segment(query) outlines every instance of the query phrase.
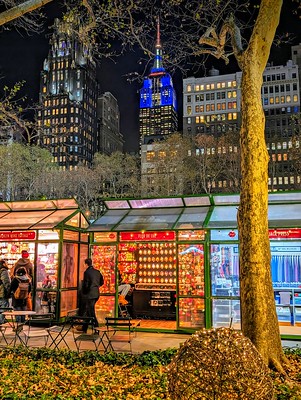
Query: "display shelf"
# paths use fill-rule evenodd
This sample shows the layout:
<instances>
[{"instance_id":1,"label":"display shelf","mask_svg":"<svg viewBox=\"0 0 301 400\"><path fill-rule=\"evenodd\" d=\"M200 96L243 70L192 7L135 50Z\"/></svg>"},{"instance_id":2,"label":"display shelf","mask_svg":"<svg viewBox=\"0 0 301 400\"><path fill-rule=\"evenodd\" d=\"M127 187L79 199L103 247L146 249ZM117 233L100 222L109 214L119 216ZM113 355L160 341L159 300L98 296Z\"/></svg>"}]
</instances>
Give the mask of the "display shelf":
<instances>
[{"instance_id":1,"label":"display shelf","mask_svg":"<svg viewBox=\"0 0 301 400\"><path fill-rule=\"evenodd\" d=\"M141 284L164 285L172 284L176 286L176 247L175 243L138 243L138 261L139 265L137 273L137 283Z\"/></svg>"},{"instance_id":2,"label":"display shelf","mask_svg":"<svg viewBox=\"0 0 301 400\"><path fill-rule=\"evenodd\" d=\"M35 243L29 242L0 242L0 254L1 258L5 259L10 270L11 269L12 269L14 265L18 260L21 256L22 250L27 250L29 254L29 258L32 263L33 263L34 259L34 255Z\"/></svg>"},{"instance_id":3,"label":"display shelf","mask_svg":"<svg viewBox=\"0 0 301 400\"><path fill-rule=\"evenodd\" d=\"M176 299L174 291L150 291L152 290L145 291L135 290L133 293L133 314L134 318L168 319L172 320L176 320L176 309L175 305Z\"/></svg>"}]
</instances>

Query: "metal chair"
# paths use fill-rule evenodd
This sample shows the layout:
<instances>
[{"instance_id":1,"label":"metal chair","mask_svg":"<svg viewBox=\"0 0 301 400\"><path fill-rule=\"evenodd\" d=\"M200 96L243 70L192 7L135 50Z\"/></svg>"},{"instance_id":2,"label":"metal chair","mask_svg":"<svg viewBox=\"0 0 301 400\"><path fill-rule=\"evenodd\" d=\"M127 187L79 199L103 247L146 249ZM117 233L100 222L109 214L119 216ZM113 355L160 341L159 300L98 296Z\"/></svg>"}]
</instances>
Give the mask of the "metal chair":
<instances>
[{"instance_id":1,"label":"metal chair","mask_svg":"<svg viewBox=\"0 0 301 400\"><path fill-rule=\"evenodd\" d=\"M54 315L51 313L46 314L38 314L32 315L24 325L23 328L22 333L24 336L24 343L26 347L29 347L29 341L32 339L37 339L44 338L44 347L46 347L49 339L51 337L49 331L54 319ZM38 346L32 346L35 347L40 347Z\"/></svg>"},{"instance_id":2,"label":"metal chair","mask_svg":"<svg viewBox=\"0 0 301 400\"><path fill-rule=\"evenodd\" d=\"M12 324L5 318L4 322L0 324L0 347L4 347L9 346L16 342L16 333L12 326ZM0 310L0 314L1 314L6 311L13 311L13 308L9 307L1 307Z\"/></svg>"},{"instance_id":3,"label":"metal chair","mask_svg":"<svg viewBox=\"0 0 301 400\"><path fill-rule=\"evenodd\" d=\"M77 316L69 316L70 329L72 330L74 343L75 343L78 352L82 351L81 350L81 344L84 343L91 342L95 345L95 350L98 352L99 346L102 342L102 336L98 334L95 328L95 321L93 317ZM87 329L87 332L83 332L83 329Z\"/></svg>"},{"instance_id":4,"label":"metal chair","mask_svg":"<svg viewBox=\"0 0 301 400\"><path fill-rule=\"evenodd\" d=\"M59 325L54 325L50 327L47 329L49 333L51 341L49 345L50 349L53 345L53 349L59 349L59 346L62 342L68 350L70 348L66 340L66 337L69 332L71 328L70 323L70 317L76 316L78 313L78 307L77 309L71 310L67 312L67 315L63 324Z\"/></svg>"}]
</instances>

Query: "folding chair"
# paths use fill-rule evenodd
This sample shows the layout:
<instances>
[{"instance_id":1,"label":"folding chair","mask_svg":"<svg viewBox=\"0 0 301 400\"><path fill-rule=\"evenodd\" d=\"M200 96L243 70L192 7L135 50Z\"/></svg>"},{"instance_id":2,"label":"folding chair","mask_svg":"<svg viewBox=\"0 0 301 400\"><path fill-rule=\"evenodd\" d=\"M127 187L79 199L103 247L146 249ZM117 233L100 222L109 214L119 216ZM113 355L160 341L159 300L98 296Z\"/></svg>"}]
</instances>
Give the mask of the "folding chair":
<instances>
[{"instance_id":1,"label":"folding chair","mask_svg":"<svg viewBox=\"0 0 301 400\"><path fill-rule=\"evenodd\" d=\"M71 328L70 323L70 317L76 316L78 312L78 307L77 309L71 310L67 312L67 315L63 324L61 325L54 325L48 328L48 330L51 340L49 347L50 349L53 345L53 349L59 349L59 345L63 342L67 349L71 349L70 348L66 340L66 337L69 332Z\"/></svg>"},{"instance_id":2,"label":"folding chair","mask_svg":"<svg viewBox=\"0 0 301 400\"><path fill-rule=\"evenodd\" d=\"M0 347L4 347L9 346L16 342L16 333L11 324L5 319L5 321L1 324L0 325ZM1 307L0 311L0 315L1 314L6 311L13 311L13 308L9 307Z\"/></svg>"},{"instance_id":3,"label":"folding chair","mask_svg":"<svg viewBox=\"0 0 301 400\"><path fill-rule=\"evenodd\" d=\"M95 328L95 321L93 317L77 316L69 316L70 329L72 330L74 343L75 343L78 352L82 351L81 350L81 344L84 343L91 342L95 345L95 350L98 351L99 346L102 342L102 338L97 332ZM88 325L87 331L88 333L84 332L82 333L79 331L87 327Z\"/></svg>"},{"instance_id":4,"label":"folding chair","mask_svg":"<svg viewBox=\"0 0 301 400\"><path fill-rule=\"evenodd\" d=\"M44 338L44 347L46 347L49 339L51 337L49 332L49 328L50 328L54 319L54 316L51 312L46 314L37 314L31 315L27 322L24 324L22 332L25 338L24 341L25 346L28 347L30 339L37 339ZM33 347L39 347L38 345Z\"/></svg>"},{"instance_id":5,"label":"folding chair","mask_svg":"<svg viewBox=\"0 0 301 400\"><path fill-rule=\"evenodd\" d=\"M120 318L106 317L106 326L108 334L109 343L108 344L108 348L113 351L116 351L116 348L114 348L113 343L128 343L130 348L130 352L132 353L132 348L131 344L134 337L136 333L136 328L140 323L140 321L136 322L132 321L131 318Z\"/></svg>"}]
</instances>

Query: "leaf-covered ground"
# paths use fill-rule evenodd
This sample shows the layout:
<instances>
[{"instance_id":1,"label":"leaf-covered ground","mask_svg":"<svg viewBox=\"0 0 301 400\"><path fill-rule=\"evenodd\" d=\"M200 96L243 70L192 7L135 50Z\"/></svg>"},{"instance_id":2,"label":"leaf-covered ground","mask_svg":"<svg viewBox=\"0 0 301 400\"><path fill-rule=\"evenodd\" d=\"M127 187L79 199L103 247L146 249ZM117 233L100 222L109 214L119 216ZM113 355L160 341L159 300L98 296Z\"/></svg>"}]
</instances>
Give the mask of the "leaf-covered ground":
<instances>
[{"instance_id":1,"label":"leaf-covered ground","mask_svg":"<svg viewBox=\"0 0 301 400\"><path fill-rule=\"evenodd\" d=\"M169 349L165 351L145 352L140 355L110 354L103 355L93 352L87 352L80 355L76 352L64 351L55 352L47 349L34 349L27 351L21 348L14 349L1 349L0 354L0 399L8 400L13 399L83 399L107 400L138 399L170 399L168 392L168 364L175 353L176 349ZM289 375L289 381L283 379L277 373L272 373L275 386L276 400L301 400L301 350L290 350L287 354L291 367Z\"/></svg>"}]
</instances>

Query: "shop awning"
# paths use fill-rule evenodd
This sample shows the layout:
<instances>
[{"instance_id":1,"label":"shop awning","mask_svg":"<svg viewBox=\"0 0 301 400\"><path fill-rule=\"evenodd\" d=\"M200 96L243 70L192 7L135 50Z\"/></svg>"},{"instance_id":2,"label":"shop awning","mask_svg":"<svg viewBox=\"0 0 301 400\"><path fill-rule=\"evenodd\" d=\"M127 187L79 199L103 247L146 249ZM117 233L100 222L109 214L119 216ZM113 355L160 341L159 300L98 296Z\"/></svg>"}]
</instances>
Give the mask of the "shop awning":
<instances>
[{"instance_id":1,"label":"shop awning","mask_svg":"<svg viewBox=\"0 0 301 400\"><path fill-rule=\"evenodd\" d=\"M103 200L107 210L106 210L103 215L91 224L87 231L101 232L112 231L175 230L185 229L226 228L234 229L237 228L237 215L240 199L239 194L217 194L215 195L186 196L159 198L131 199L111 199ZM269 225L271 228L276 227L297 227L301 225L301 193L296 192L269 193Z\"/></svg>"},{"instance_id":2,"label":"shop awning","mask_svg":"<svg viewBox=\"0 0 301 400\"><path fill-rule=\"evenodd\" d=\"M63 222L72 226L74 225L73 219L79 220L75 216L80 212L79 207L75 199L60 199L58 200L24 201L16 202L0 202L0 230L16 230L20 229L24 230L31 229L53 229Z\"/></svg>"}]
</instances>

